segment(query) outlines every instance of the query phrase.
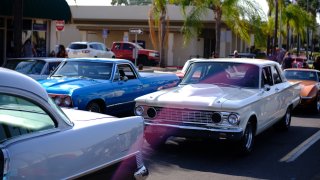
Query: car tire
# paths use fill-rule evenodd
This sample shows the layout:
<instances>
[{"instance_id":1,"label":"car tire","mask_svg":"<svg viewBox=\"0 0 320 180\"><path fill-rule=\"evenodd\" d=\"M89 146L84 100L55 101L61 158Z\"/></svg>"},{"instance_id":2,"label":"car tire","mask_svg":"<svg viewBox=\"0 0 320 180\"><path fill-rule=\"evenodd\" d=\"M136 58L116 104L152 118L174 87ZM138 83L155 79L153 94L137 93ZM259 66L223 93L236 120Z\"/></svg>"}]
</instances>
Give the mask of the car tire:
<instances>
[{"instance_id":1,"label":"car tire","mask_svg":"<svg viewBox=\"0 0 320 180\"><path fill-rule=\"evenodd\" d=\"M290 127L291 121L291 114L292 112L291 107L288 107L288 108L285 114L281 119L276 125L276 128L279 130L284 131L288 131Z\"/></svg>"},{"instance_id":2,"label":"car tire","mask_svg":"<svg viewBox=\"0 0 320 180\"><path fill-rule=\"evenodd\" d=\"M98 102L92 101L94 102L90 102L87 106L86 110L92 112L103 113L103 109L102 108Z\"/></svg>"},{"instance_id":3,"label":"car tire","mask_svg":"<svg viewBox=\"0 0 320 180\"><path fill-rule=\"evenodd\" d=\"M250 154L253 150L254 141L255 137L254 130L254 126L252 122L250 121L249 121L246 126L244 133L239 143L239 151L241 155L245 155Z\"/></svg>"},{"instance_id":4,"label":"car tire","mask_svg":"<svg viewBox=\"0 0 320 180\"><path fill-rule=\"evenodd\" d=\"M141 64L144 66L148 65L148 58L145 56L139 56L138 60L138 64L137 65L139 66Z\"/></svg>"},{"instance_id":5,"label":"car tire","mask_svg":"<svg viewBox=\"0 0 320 180\"><path fill-rule=\"evenodd\" d=\"M320 98L318 94L317 93L316 98L312 104L312 109L314 113L319 113L320 111Z\"/></svg>"},{"instance_id":6,"label":"car tire","mask_svg":"<svg viewBox=\"0 0 320 180\"><path fill-rule=\"evenodd\" d=\"M153 133L145 133L144 135L146 140L150 146L151 148L155 150L160 148L160 147L164 145L168 137L167 136Z\"/></svg>"}]
</instances>

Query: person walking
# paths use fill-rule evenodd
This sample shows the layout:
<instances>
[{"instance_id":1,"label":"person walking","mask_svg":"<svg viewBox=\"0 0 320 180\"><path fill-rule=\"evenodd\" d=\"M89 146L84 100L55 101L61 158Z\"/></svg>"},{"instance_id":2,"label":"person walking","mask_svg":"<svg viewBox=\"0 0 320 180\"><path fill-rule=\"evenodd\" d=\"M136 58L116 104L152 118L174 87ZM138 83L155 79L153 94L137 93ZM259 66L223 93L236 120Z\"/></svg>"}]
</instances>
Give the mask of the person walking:
<instances>
[{"instance_id":1,"label":"person walking","mask_svg":"<svg viewBox=\"0 0 320 180\"><path fill-rule=\"evenodd\" d=\"M68 56L68 55L64 46L65 45L59 45L58 52L56 55L56 57L63 58L67 58Z\"/></svg>"},{"instance_id":2,"label":"person walking","mask_svg":"<svg viewBox=\"0 0 320 180\"><path fill-rule=\"evenodd\" d=\"M293 58L292 60L291 53L289 52L287 52L285 56L283 61L282 66L283 69L292 68Z\"/></svg>"},{"instance_id":3,"label":"person walking","mask_svg":"<svg viewBox=\"0 0 320 180\"><path fill-rule=\"evenodd\" d=\"M25 57L35 57L37 56L36 51L33 45L32 44L30 39L27 39L23 45L22 50L22 56Z\"/></svg>"}]
</instances>

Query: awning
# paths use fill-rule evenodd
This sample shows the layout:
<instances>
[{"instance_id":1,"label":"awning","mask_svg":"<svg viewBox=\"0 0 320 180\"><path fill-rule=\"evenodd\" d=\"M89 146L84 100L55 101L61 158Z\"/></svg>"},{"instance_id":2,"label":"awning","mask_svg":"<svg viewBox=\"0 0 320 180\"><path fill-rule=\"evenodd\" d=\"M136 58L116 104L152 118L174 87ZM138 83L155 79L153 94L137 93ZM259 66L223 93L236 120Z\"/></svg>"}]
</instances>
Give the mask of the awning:
<instances>
[{"instance_id":1,"label":"awning","mask_svg":"<svg viewBox=\"0 0 320 180\"><path fill-rule=\"evenodd\" d=\"M72 17L71 11L69 6L66 0L23 0L23 7L24 5L23 13L23 17L36 18L46 19L59 20L65 20L66 22L70 22ZM12 16L13 14L12 10L13 6L13 0L1 0L0 3L0 16Z\"/></svg>"}]
</instances>

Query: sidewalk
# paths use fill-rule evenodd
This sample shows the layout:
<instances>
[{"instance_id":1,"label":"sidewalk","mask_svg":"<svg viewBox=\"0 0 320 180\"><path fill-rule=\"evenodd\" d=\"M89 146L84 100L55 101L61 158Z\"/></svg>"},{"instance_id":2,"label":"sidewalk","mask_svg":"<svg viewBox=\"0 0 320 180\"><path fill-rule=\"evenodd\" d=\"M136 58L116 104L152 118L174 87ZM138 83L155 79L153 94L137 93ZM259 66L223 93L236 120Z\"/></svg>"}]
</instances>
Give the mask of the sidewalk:
<instances>
[{"instance_id":1,"label":"sidewalk","mask_svg":"<svg viewBox=\"0 0 320 180\"><path fill-rule=\"evenodd\" d=\"M178 67L169 67L163 68L159 67L145 66L144 66L142 70L139 70L139 72L158 72L162 73L160 72L171 73L175 73L179 70Z\"/></svg>"}]
</instances>

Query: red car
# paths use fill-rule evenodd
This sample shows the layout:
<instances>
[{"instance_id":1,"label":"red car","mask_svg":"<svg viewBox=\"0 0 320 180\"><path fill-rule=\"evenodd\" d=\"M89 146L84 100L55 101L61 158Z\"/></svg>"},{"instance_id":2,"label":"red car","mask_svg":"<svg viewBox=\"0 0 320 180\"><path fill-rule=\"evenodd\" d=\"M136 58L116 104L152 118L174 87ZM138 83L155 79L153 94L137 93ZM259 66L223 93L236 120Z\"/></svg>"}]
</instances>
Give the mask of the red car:
<instances>
[{"instance_id":1,"label":"red car","mask_svg":"<svg viewBox=\"0 0 320 180\"><path fill-rule=\"evenodd\" d=\"M159 62L159 52L155 50L145 49L140 46L140 45L130 42L127 42L122 41L118 42L113 42L113 44L111 50L111 51L115 53L116 58L131 60L134 64L138 65L142 64L143 65L152 66L156 66ZM137 62L135 62L134 54L134 50L138 50L137 55Z\"/></svg>"}]
</instances>

